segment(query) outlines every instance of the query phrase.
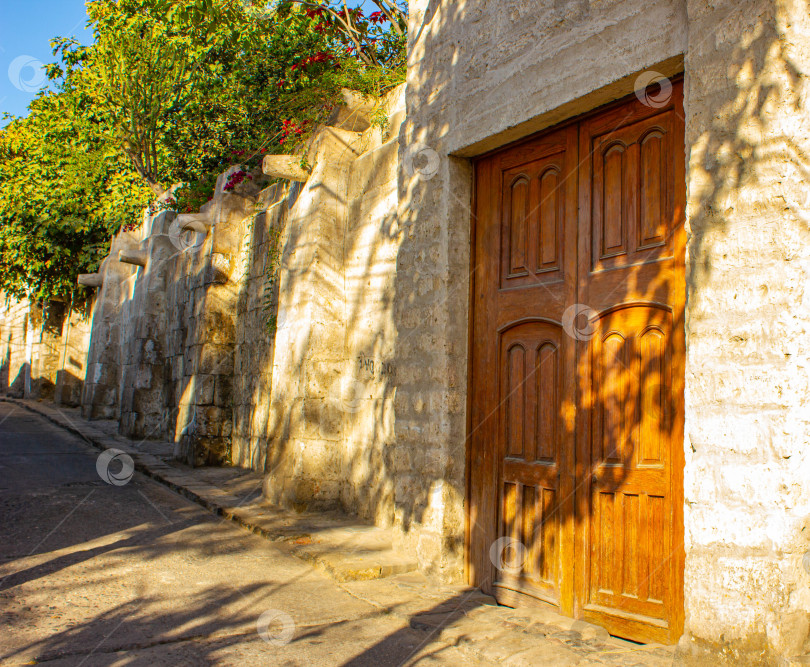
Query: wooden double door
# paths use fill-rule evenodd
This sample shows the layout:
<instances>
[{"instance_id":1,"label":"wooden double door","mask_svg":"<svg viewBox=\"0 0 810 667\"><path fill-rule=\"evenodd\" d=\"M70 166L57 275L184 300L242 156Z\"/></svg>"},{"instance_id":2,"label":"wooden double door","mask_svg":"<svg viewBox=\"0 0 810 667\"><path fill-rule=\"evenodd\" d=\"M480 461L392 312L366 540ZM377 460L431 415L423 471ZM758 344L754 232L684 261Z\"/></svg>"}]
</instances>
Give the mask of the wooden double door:
<instances>
[{"instance_id":1,"label":"wooden double door","mask_svg":"<svg viewBox=\"0 0 810 667\"><path fill-rule=\"evenodd\" d=\"M675 81L668 104L653 109L634 97L477 160L473 259L467 555L469 579L509 606L551 604L567 615L598 623L614 634L640 641L676 642L682 631L683 518L684 232L685 189L682 84Z\"/></svg>"}]
</instances>

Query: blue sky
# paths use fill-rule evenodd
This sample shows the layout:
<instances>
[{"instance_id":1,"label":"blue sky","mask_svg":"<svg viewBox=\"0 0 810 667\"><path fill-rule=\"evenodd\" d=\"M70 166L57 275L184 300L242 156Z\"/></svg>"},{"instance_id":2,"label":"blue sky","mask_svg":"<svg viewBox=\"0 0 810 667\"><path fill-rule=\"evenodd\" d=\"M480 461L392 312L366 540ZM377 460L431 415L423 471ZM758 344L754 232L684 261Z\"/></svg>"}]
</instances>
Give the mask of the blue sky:
<instances>
[{"instance_id":1,"label":"blue sky","mask_svg":"<svg viewBox=\"0 0 810 667\"><path fill-rule=\"evenodd\" d=\"M82 43L89 44L93 35L84 29L87 19L84 0L30 0L26 2L3 1L2 14L0 18L0 113L7 112L17 115L25 115L27 105L45 79L40 64L54 61L49 43L55 36L74 36Z\"/></svg>"}]
</instances>

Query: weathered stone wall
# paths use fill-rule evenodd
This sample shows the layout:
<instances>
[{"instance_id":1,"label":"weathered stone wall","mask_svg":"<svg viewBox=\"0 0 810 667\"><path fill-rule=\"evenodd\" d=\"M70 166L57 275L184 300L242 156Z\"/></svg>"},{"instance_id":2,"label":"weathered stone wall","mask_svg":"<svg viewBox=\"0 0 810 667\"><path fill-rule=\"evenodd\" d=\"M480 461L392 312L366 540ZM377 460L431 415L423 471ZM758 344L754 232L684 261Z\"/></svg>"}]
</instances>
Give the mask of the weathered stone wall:
<instances>
[{"instance_id":1,"label":"weathered stone wall","mask_svg":"<svg viewBox=\"0 0 810 667\"><path fill-rule=\"evenodd\" d=\"M397 212L398 130L402 121L403 101L401 87L387 98L388 125L381 130L346 113L336 118L337 126L321 128L308 150L313 169L305 183L267 189L259 198L263 211L244 229L242 291L238 305L233 452L233 462L267 471L265 493L269 498L289 506L312 509L339 507L387 526L394 522L393 481L393 343L392 315L396 249L399 243Z\"/></svg>"},{"instance_id":2,"label":"weathered stone wall","mask_svg":"<svg viewBox=\"0 0 810 667\"><path fill-rule=\"evenodd\" d=\"M91 301L82 304L81 310L74 310L71 304L62 302L32 303L26 299L20 301L0 295L0 393L27 398L50 398L59 403L74 406L79 404L85 372L87 342L90 326L88 313L92 305Z\"/></svg>"},{"instance_id":3,"label":"weathered stone wall","mask_svg":"<svg viewBox=\"0 0 810 667\"><path fill-rule=\"evenodd\" d=\"M388 104L389 124L380 132L375 129L367 133L367 143L361 144L362 153L351 165L347 198L347 224L343 255L345 343L346 355L340 381L333 378L327 392L327 402L323 409L325 415L337 413L343 416L343 476L346 481L341 494L342 505L350 511L373 520L379 525L391 525L409 519L407 507L398 508L396 502L396 465L398 446L394 432L394 403L397 379L397 368L394 362L397 338L394 322L394 299L397 278L396 261L401 239L398 215L399 132L404 112L404 87L392 93ZM329 428L329 418L321 420L322 428Z\"/></svg>"},{"instance_id":4,"label":"weathered stone wall","mask_svg":"<svg viewBox=\"0 0 810 667\"><path fill-rule=\"evenodd\" d=\"M285 186L275 185L262 192L259 202L262 210L244 224L234 279L240 286L236 310L236 335L234 360L232 460L235 465L261 470L265 468L267 430L270 406L269 400L273 377L273 357L275 317L278 305L277 281L270 281L269 273L276 274L278 267L271 266L269 262L271 247L280 251L289 198L293 199L298 187L295 183L291 194Z\"/></svg>"},{"instance_id":5,"label":"weathered stone wall","mask_svg":"<svg viewBox=\"0 0 810 667\"><path fill-rule=\"evenodd\" d=\"M231 279L239 246L238 230L244 218L252 216L256 185L233 194L224 192L227 174L218 181L215 198L193 217L166 211L146 216L138 230L118 234L99 272L103 281L97 300L89 356L89 372L83 399L83 413L90 418L118 418L121 433L135 439L168 439L176 442L176 456L193 464L215 464L229 462L232 415L233 347L235 339L235 316L238 287ZM183 227L190 217L198 224L196 230Z\"/></svg>"},{"instance_id":6,"label":"weathered stone wall","mask_svg":"<svg viewBox=\"0 0 810 667\"><path fill-rule=\"evenodd\" d=\"M179 252L175 250L169 236L169 227L174 217L173 213L164 212L145 221L142 240L134 252L140 253L144 263L138 267L131 298L124 304L123 318L127 328L121 372L122 377L120 433L135 439L156 439L164 437L169 428L166 410L168 403L167 395L169 350L167 344L169 319L184 313L169 309L170 304L169 277L172 273L173 264L180 261Z\"/></svg>"},{"instance_id":7,"label":"weathered stone wall","mask_svg":"<svg viewBox=\"0 0 810 667\"><path fill-rule=\"evenodd\" d=\"M86 373L87 353L89 348L91 315L94 299L90 298L82 304L79 310L70 309L69 313L62 326L61 351L59 358L53 399L55 403L72 407L80 407Z\"/></svg>"},{"instance_id":8,"label":"weathered stone wall","mask_svg":"<svg viewBox=\"0 0 810 667\"><path fill-rule=\"evenodd\" d=\"M233 463L267 472L264 493L275 502L300 509L339 508L386 526L398 523L407 530L420 528L426 493L417 477L396 478L400 471L410 472L411 455L397 444L394 434L396 380L394 307L398 247L402 239L398 223L399 134L404 115L404 87L399 87L384 102L387 124L372 127L369 103L354 94L313 137L306 150L312 169L303 183L273 185L260 191L262 178L257 174L231 194L222 190L230 171L221 176L213 199L197 214L179 216L170 210L147 216L136 230L118 233L93 282L97 284L82 401L84 416L119 420L119 432L134 439L173 439L176 456L193 464ZM19 336L12 354L16 368L26 352ZM73 386L59 393L72 401ZM182 231L188 222L199 231ZM74 336L74 347L84 340Z\"/></svg>"},{"instance_id":9,"label":"weathered stone wall","mask_svg":"<svg viewBox=\"0 0 810 667\"><path fill-rule=\"evenodd\" d=\"M82 397L82 414L88 419L118 419L120 415L124 360L130 327L125 314L129 312L124 306L131 300L134 285L137 275L137 267L117 261L120 250L134 250L141 239L137 231L120 232L112 241L110 254L102 263L98 271L104 283L97 289L92 314L92 330L87 351L87 369Z\"/></svg>"},{"instance_id":10,"label":"weathered stone wall","mask_svg":"<svg viewBox=\"0 0 810 667\"><path fill-rule=\"evenodd\" d=\"M236 340L236 324L237 304L241 287L238 275L240 244L243 225L255 215L255 196L258 186L237 194L222 193L202 209L211 225L210 232L204 242L197 235L197 242L201 243L189 292L186 318L176 318L176 343L180 343L185 334L185 345L176 349L184 357L178 358L172 378L182 375L182 382L175 385L172 406L179 406L179 413L175 421L174 437L184 458L196 464L215 464L230 462L233 416L234 347ZM221 178L218 189L225 183ZM175 280L182 280L181 274Z\"/></svg>"},{"instance_id":11,"label":"weathered stone wall","mask_svg":"<svg viewBox=\"0 0 810 667\"><path fill-rule=\"evenodd\" d=\"M23 396L26 385L30 385L30 370L34 336L37 328L33 318L41 316L41 311L32 308L28 300L20 301L0 295L3 299L2 304L2 328L0 332L2 344L0 351L2 362L2 374L0 378L3 392L15 396Z\"/></svg>"},{"instance_id":12,"label":"weathered stone wall","mask_svg":"<svg viewBox=\"0 0 810 667\"><path fill-rule=\"evenodd\" d=\"M413 478L440 478L445 484L424 525L436 527L432 541L425 531L416 533L420 553L448 572L461 572L462 517L466 387L471 171L467 159L633 92L639 74L652 70L668 76L685 70L686 152L688 165L687 398L685 455L686 632L682 647L726 645L754 654L789 656L805 652L809 626L810 581L801 561L808 548L808 411L808 314L805 293L810 271L808 217L808 6L804 0L731 2L658 1L525 3L520 1L447 3L419 0L411 3L407 120L402 136L400 203L403 242L398 255L396 441L419 460L409 461Z\"/></svg>"},{"instance_id":13,"label":"weathered stone wall","mask_svg":"<svg viewBox=\"0 0 810 667\"><path fill-rule=\"evenodd\" d=\"M810 629L810 574L801 562L810 545L810 373L810 84L810 12L806 2L712 2L687 2L690 38L686 58L686 138L688 162L687 377L685 498L687 631L716 645L722 641L743 650L770 649L783 656L804 654Z\"/></svg>"}]
</instances>

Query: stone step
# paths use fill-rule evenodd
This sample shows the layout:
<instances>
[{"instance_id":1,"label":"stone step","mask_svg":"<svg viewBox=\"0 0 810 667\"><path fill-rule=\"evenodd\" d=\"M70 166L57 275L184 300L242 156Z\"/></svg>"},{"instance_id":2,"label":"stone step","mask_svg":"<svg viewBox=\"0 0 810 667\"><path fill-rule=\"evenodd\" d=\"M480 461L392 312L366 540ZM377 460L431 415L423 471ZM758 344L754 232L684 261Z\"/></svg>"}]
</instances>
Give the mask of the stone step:
<instances>
[{"instance_id":1,"label":"stone step","mask_svg":"<svg viewBox=\"0 0 810 667\"><path fill-rule=\"evenodd\" d=\"M225 509L223 515L271 541L287 543L292 554L309 562L339 582L375 579L413 571L418 567L416 559L393 549L393 531L370 525L359 524L356 520L336 512L300 514L261 502L245 506Z\"/></svg>"},{"instance_id":2,"label":"stone step","mask_svg":"<svg viewBox=\"0 0 810 667\"><path fill-rule=\"evenodd\" d=\"M371 550L356 548L347 548L339 544L333 544L326 542L320 542L307 546L301 546L293 549L293 553L298 557L309 562L339 582L360 581L378 579L409 572L417 569L416 559L405 556L393 549Z\"/></svg>"}]
</instances>

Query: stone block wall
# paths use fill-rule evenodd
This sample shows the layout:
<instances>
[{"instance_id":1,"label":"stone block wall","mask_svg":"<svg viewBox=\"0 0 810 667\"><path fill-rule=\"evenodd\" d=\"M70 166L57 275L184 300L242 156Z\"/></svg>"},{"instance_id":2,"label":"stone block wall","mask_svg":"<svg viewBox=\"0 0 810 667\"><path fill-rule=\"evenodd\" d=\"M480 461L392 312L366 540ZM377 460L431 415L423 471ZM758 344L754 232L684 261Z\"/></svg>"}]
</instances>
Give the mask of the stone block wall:
<instances>
[{"instance_id":1,"label":"stone block wall","mask_svg":"<svg viewBox=\"0 0 810 667\"><path fill-rule=\"evenodd\" d=\"M92 307L92 300L83 303L78 311L73 308L73 304L62 302L33 303L26 299L18 300L0 294L0 394L23 398L49 398L58 403L73 406L79 405L85 372L87 343L90 329L89 312Z\"/></svg>"},{"instance_id":2,"label":"stone block wall","mask_svg":"<svg viewBox=\"0 0 810 667\"><path fill-rule=\"evenodd\" d=\"M278 276L280 269L278 259L283 249L285 225L289 208L293 205L300 186L295 183L290 186L278 184L264 190L258 200L260 211L244 225L234 279L240 286L236 308L236 330L234 355L232 461L236 465L262 471L265 467L271 389L273 381L273 357L278 307Z\"/></svg>"},{"instance_id":3,"label":"stone block wall","mask_svg":"<svg viewBox=\"0 0 810 667\"><path fill-rule=\"evenodd\" d=\"M266 471L265 494L274 501L297 508L339 508L388 526L394 522L393 437L393 355L395 334L392 325L394 274L399 235L397 217L398 130L402 120L403 89L394 90L386 102L389 125L380 129L349 115L352 129L331 126L320 129L308 150L313 169L306 183L272 187L261 193L259 204L264 210L244 229L242 289L238 307L235 370L233 462Z\"/></svg>"},{"instance_id":4,"label":"stone block wall","mask_svg":"<svg viewBox=\"0 0 810 667\"><path fill-rule=\"evenodd\" d=\"M56 371L56 382L53 399L55 403L72 407L80 407L86 371L87 353L89 346L91 317L93 302L92 297L82 304L80 309L70 309L69 314L62 325L61 354L58 360L58 367Z\"/></svg>"},{"instance_id":5,"label":"stone block wall","mask_svg":"<svg viewBox=\"0 0 810 667\"><path fill-rule=\"evenodd\" d=\"M243 219L252 217L257 187L234 195L223 191L227 174L218 181L215 198L193 217L206 231L184 229L185 217L168 210L144 217L143 224L136 231L119 233L100 270L103 280L96 307L88 361L90 370L83 397L83 413L90 418L118 418L120 433L135 439L166 439L176 442L175 456L194 465L229 463L232 415L233 354L238 286L231 279L239 249L239 231ZM123 251L130 259L118 255Z\"/></svg>"},{"instance_id":6,"label":"stone block wall","mask_svg":"<svg viewBox=\"0 0 810 667\"><path fill-rule=\"evenodd\" d=\"M91 419L119 419L121 412L121 397L125 351L129 340L130 325L127 316L129 309L125 307L131 299L138 269L133 265L117 261L120 250L134 250L141 240L137 231L120 232L112 241L110 253L100 266L98 273L103 279L102 285L96 290L92 318L92 331L87 350L87 368L82 396L82 412L84 417Z\"/></svg>"},{"instance_id":7,"label":"stone block wall","mask_svg":"<svg viewBox=\"0 0 810 667\"><path fill-rule=\"evenodd\" d=\"M373 520L379 525L405 524L410 519L408 508L398 514L395 477L398 444L394 435L394 403L397 379L396 351L397 335L393 318L396 283L396 259L401 240L398 213L397 179L400 166L398 152L401 117L398 112L404 111L404 89L391 102L389 126L371 147L354 160L349 175L347 226L343 264L346 334L345 344L346 356L340 379L331 378L322 410L326 418L321 420L321 429L330 429L330 415L341 414L343 418L343 476L346 481L341 494L341 504L352 512Z\"/></svg>"},{"instance_id":8,"label":"stone block wall","mask_svg":"<svg viewBox=\"0 0 810 667\"><path fill-rule=\"evenodd\" d=\"M182 260L180 253L175 249L169 236L169 228L174 217L173 213L163 212L144 223L152 225L144 230L144 237L136 249L144 255L145 263L137 269L131 297L124 306L123 318L127 328L121 372L122 378L120 433L135 439L161 439L169 428L166 409L168 402L167 391L169 350L167 344L169 319L176 314L182 316L169 301L169 281L174 264Z\"/></svg>"},{"instance_id":9,"label":"stone block wall","mask_svg":"<svg viewBox=\"0 0 810 667\"><path fill-rule=\"evenodd\" d=\"M136 440L159 439L175 441L175 456L194 465L233 463L266 472L265 495L273 501L299 509L338 508L385 526L400 525L406 533L420 530L430 486L423 488L417 476L398 483L397 474L410 471L411 456L395 439L396 352L395 301L397 290L397 252L402 239L398 220L399 134L404 115L404 87L399 87L384 102L388 123L372 127L368 103L354 98L359 107L338 109L328 126L320 127L306 148L312 169L304 183L263 185L260 173L230 193L223 189L231 169L220 177L213 199L197 214L179 216L170 210L148 215L137 229L117 234L98 273L90 336L73 336L71 354L62 353L63 362L78 361L86 370L81 397L82 413L90 419L118 419L120 433ZM62 365L60 400L75 402L77 387ZM18 334L9 348L15 372L26 355L25 337ZM190 218L198 231L183 231ZM86 342L86 360L77 348Z\"/></svg>"},{"instance_id":10,"label":"stone block wall","mask_svg":"<svg viewBox=\"0 0 810 667\"><path fill-rule=\"evenodd\" d=\"M396 440L412 454L430 452L439 459L410 462L413 478L439 469L444 480L444 520L434 511L426 515L436 530L432 545L423 531L417 548L437 555L441 568L460 570L461 552L450 547L463 539L464 474L460 464L465 436L468 292L472 176L468 159L634 92L638 75L653 71L669 77L684 71L688 208L685 517L685 632L682 650L724 650L732 662L759 659L769 663L807 652L810 633L810 578L802 560L808 552L810 425L808 421L808 317L806 292L810 277L808 99L810 13L804 0L757 0L707 3L684 0L528 3L515 1L447 3L411 1L411 40L400 193L403 242L398 255Z\"/></svg>"},{"instance_id":11,"label":"stone block wall","mask_svg":"<svg viewBox=\"0 0 810 667\"><path fill-rule=\"evenodd\" d=\"M806 2L721 2L710 5L687 1L690 35L686 58L686 138L688 162L687 370L686 381L686 592L689 633L716 646L723 642L742 652L771 651L781 656L799 655L810 649L810 574L803 562L810 546L810 292L810 12Z\"/></svg>"},{"instance_id":12,"label":"stone block wall","mask_svg":"<svg viewBox=\"0 0 810 667\"><path fill-rule=\"evenodd\" d=\"M22 397L30 377L31 353L32 348L30 344L34 337L36 328L32 320L32 316L38 313L32 311L31 304L27 301L19 301L1 294L2 300L2 328L0 328L0 345L0 387L5 394Z\"/></svg>"},{"instance_id":13,"label":"stone block wall","mask_svg":"<svg viewBox=\"0 0 810 667\"><path fill-rule=\"evenodd\" d=\"M174 439L179 444L178 451L184 459L197 464L219 464L231 461L231 444L233 425L234 348L236 341L237 302L241 288L238 275L238 261L243 225L255 214L255 192L238 194L223 193L205 207L203 212L212 222L211 232L201 246L189 291L188 312L184 320L178 316L176 338L178 343L185 332L185 346L177 348L182 357L178 357L172 374L182 378L182 383L175 386L175 396L172 405L179 406L179 414L175 420ZM179 330L181 326L187 327L184 333Z\"/></svg>"}]
</instances>

